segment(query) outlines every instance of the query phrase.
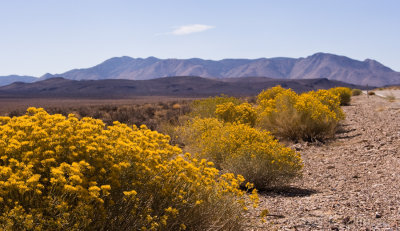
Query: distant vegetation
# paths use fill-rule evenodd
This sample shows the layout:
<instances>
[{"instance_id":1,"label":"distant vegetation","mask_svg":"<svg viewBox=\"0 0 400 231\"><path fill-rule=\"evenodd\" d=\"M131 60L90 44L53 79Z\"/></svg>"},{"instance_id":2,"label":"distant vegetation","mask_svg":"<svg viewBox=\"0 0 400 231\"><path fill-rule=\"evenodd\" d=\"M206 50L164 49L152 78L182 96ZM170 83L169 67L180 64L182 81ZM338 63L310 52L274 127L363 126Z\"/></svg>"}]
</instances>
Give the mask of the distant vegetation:
<instances>
[{"instance_id":1,"label":"distant vegetation","mask_svg":"<svg viewBox=\"0 0 400 231\"><path fill-rule=\"evenodd\" d=\"M177 123L179 117L190 112L190 101L181 100L181 101L172 100L163 102L153 103L135 104L129 105L125 104L121 105L104 104L96 105L79 105L79 102L74 105L70 103L65 105L43 107L49 114L61 114L65 116L69 114L75 114L78 118L89 117L102 120L106 125L112 125L115 120L126 124L139 126L143 124L153 130L160 130L160 128L163 124L168 123L173 125ZM11 117L16 116L21 116L25 114L26 108L21 107L4 114Z\"/></svg>"},{"instance_id":2,"label":"distant vegetation","mask_svg":"<svg viewBox=\"0 0 400 231\"><path fill-rule=\"evenodd\" d=\"M352 89L352 96L357 96L362 94L362 90L358 89Z\"/></svg>"}]
</instances>

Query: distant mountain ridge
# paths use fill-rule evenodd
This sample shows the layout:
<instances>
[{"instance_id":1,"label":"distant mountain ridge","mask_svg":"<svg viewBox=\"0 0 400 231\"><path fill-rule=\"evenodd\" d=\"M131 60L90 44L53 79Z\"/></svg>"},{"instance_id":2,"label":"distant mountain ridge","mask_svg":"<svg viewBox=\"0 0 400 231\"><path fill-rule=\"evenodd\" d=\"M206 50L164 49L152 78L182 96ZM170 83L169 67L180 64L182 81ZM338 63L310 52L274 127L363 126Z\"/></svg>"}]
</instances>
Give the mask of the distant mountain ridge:
<instances>
[{"instance_id":1,"label":"distant mountain ridge","mask_svg":"<svg viewBox=\"0 0 400 231\"><path fill-rule=\"evenodd\" d=\"M10 75L8 76L0 76L0 86L4 86L15 82L22 82L29 83L34 82L38 80L39 79L32 76L24 76L14 75Z\"/></svg>"},{"instance_id":2,"label":"distant mountain ridge","mask_svg":"<svg viewBox=\"0 0 400 231\"><path fill-rule=\"evenodd\" d=\"M130 98L140 96L163 96L186 97L203 97L224 94L235 96L253 96L265 89L278 85L286 88L290 88L298 92L302 92L319 89L326 89L338 86L343 86L355 88L362 88L362 86L358 86L337 81L333 81L326 79L304 79L300 80L280 79L274 79L262 77L250 77L219 79L212 79L193 76L182 76L178 77L169 77L147 80L133 80L115 79L93 80L71 80L58 77L31 83L27 83L17 82L6 86L0 87L0 98L61 98Z\"/></svg>"},{"instance_id":3,"label":"distant mountain ridge","mask_svg":"<svg viewBox=\"0 0 400 231\"><path fill-rule=\"evenodd\" d=\"M61 77L74 80L128 79L133 80L143 80L173 76L198 76L219 79L237 77L266 77L282 79L310 79L325 78L360 85L379 86L400 84L400 72L396 72L389 68L374 60L368 59L361 61L356 60L343 56L325 53L318 53L304 58L283 58L235 59L225 59L217 61L211 60L205 60L197 58L187 59L159 59L154 57L142 58L132 58L127 56L110 58L102 63L90 68L78 69L74 69L61 74L47 74L41 77L42 80L54 77Z\"/></svg>"}]
</instances>

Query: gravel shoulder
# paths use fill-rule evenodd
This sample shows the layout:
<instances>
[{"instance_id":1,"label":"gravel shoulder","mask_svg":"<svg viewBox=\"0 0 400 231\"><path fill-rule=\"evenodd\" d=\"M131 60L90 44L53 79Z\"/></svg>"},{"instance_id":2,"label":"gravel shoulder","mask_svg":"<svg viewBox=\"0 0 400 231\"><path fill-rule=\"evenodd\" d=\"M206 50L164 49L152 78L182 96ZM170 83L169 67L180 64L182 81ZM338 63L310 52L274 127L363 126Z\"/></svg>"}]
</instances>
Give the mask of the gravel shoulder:
<instances>
[{"instance_id":1,"label":"gravel shoulder","mask_svg":"<svg viewBox=\"0 0 400 231\"><path fill-rule=\"evenodd\" d=\"M250 210L248 216L248 230L400 230L400 100L392 102L380 97L362 95L353 98L350 106L343 107L346 117L335 139L322 144L316 144L302 143L289 145L301 152L304 163L303 178L294 183L288 188L271 192L260 192L261 203L259 208ZM265 223L261 223L258 215L262 209L268 209L270 213Z\"/></svg>"}]
</instances>

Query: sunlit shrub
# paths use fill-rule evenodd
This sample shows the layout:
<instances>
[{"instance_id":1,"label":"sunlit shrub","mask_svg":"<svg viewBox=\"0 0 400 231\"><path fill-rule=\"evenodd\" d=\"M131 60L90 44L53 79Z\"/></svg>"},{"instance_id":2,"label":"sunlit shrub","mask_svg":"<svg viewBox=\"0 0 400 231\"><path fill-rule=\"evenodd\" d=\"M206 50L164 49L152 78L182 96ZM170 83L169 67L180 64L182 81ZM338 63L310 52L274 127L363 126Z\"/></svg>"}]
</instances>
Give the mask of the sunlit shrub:
<instances>
[{"instance_id":1,"label":"sunlit shrub","mask_svg":"<svg viewBox=\"0 0 400 231\"><path fill-rule=\"evenodd\" d=\"M216 110L215 113L217 117L218 118L226 122L231 122L231 123L235 122L249 124L250 126L254 126L257 116L256 112L252 105L248 103L244 103L237 105L231 102L226 102L228 103L221 104L216 106Z\"/></svg>"},{"instance_id":2,"label":"sunlit shrub","mask_svg":"<svg viewBox=\"0 0 400 231\"><path fill-rule=\"evenodd\" d=\"M258 126L271 132L276 136L295 140L301 136L300 131L301 133L301 117L299 113L295 110L294 105L296 103L298 96L296 93L290 90L285 90L280 93L273 96L273 98L267 98L259 97L259 107ZM276 87L271 89L273 90L281 87ZM263 92L268 92L268 90Z\"/></svg>"},{"instance_id":3,"label":"sunlit shrub","mask_svg":"<svg viewBox=\"0 0 400 231\"><path fill-rule=\"evenodd\" d=\"M10 118L0 116L0 230L185 230L212 230L216 228L223 230L236 230L241 228L245 198L245 192L237 189L244 181L243 177L228 173L221 175L212 163L202 160L192 159L189 154L183 155L180 149L168 144L169 137L143 127L131 127L117 122L106 128L102 121L89 118L78 119L72 115L67 118L59 114L50 115L42 109L30 108L24 116ZM257 193L251 195L251 199L257 201Z\"/></svg>"},{"instance_id":4,"label":"sunlit shrub","mask_svg":"<svg viewBox=\"0 0 400 231\"><path fill-rule=\"evenodd\" d=\"M276 86L265 90L263 90L257 97L257 103L259 104L263 104L263 101L270 100L271 100L275 99L277 95L282 94L286 92L292 92L292 90L291 89L287 89L283 88L279 85Z\"/></svg>"},{"instance_id":5,"label":"sunlit shrub","mask_svg":"<svg viewBox=\"0 0 400 231\"><path fill-rule=\"evenodd\" d=\"M316 91L311 91L307 93L302 93L305 94L310 94L316 98L324 105L328 107L328 109L332 112L331 116L333 119L338 121L344 119L345 117L344 113L340 106L340 96L331 93L331 91L327 90L321 90L323 89Z\"/></svg>"},{"instance_id":6,"label":"sunlit shrub","mask_svg":"<svg viewBox=\"0 0 400 231\"><path fill-rule=\"evenodd\" d=\"M222 96L210 97L205 99L197 100L193 101L190 115L193 117L207 118L216 117L215 113L217 105L218 105L230 102L236 105L240 104L240 100L238 98L225 96L226 95L220 95Z\"/></svg>"},{"instance_id":7,"label":"sunlit shrub","mask_svg":"<svg viewBox=\"0 0 400 231\"><path fill-rule=\"evenodd\" d=\"M357 96L362 94L362 90L358 89L352 89L352 96Z\"/></svg>"},{"instance_id":8,"label":"sunlit shrub","mask_svg":"<svg viewBox=\"0 0 400 231\"><path fill-rule=\"evenodd\" d=\"M300 137L306 140L313 141L314 139L321 140L327 137L333 137L337 128L338 122L344 118L344 114L339 106L339 100L333 101L324 102L327 98L320 98L311 92L312 93L304 93L299 96L298 100L295 105L295 109L300 115ZM333 94L327 94L332 96L328 98L335 98Z\"/></svg>"},{"instance_id":9,"label":"sunlit shrub","mask_svg":"<svg viewBox=\"0 0 400 231\"><path fill-rule=\"evenodd\" d=\"M214 162L216 166L224 171L243 175L246 180L255 184L256 188L264 188L272 186L281 186L301 175L302 164L300 155L290 148L285 147L272 137L269 132L260 130L253 128L246 124L234 123L224 123L214 118L210 118L202 119L198 118L191 121L183 128L181 133L184 137L186 148L194 153L200 158L205 158Z\"/></svg>"},{"instance_id":10,"label":"sunlit shrub","mask_svg":"<svg viewBox=\"0 0 400 231\"><path fill-rule=\"evenodd\" d=\"M329 89L330 92L334 94L339 96L341 106L348 105L350 104L352 94L352 90L350 88L344 87L335 87L337 88L333 88Z\"/></svg>"},{"instance_id":11,"label":"sunlit shrub","mask_svg":"<svg viewBox=\"0 0 400 231\"><path fill-rule=\"evenodd\" d=\"M320 90L316 92L310 92L299 95L289 89L284 89L279 86L261 92L258 98L259 108L258 126L267 130L279 137L294 140L299 140L301 139L310 141L323 139L334 135L338 122L345 117L339 105L339 97L326 90Z\"/></svg>"}]
</instances>

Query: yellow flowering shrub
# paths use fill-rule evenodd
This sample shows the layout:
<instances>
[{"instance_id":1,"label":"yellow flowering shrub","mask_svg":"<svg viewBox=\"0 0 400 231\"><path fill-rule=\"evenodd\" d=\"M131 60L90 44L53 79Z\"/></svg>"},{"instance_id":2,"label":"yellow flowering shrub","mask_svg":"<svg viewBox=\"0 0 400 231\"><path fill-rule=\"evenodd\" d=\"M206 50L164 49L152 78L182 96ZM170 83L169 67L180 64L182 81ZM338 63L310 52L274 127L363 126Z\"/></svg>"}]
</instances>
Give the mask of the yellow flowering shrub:
<instances>
[{"instance_id":1,"label":"yellow flowering shrub","mask_svg":"<svg viewBox=\"0 0 400 231\"><path fill-rule=\"evenodd\" d=\"M217 105L218 105L226 103L230 103L229 102L235 105L236 105L240 104L240 100L234 97L229 97L225 95L220 95L222 96L211 97L204 99L197 100L193 101L192 105L191 106L192 112L191 110L190 116L194 118L195 117L207 118L216 117L215 113Z\"/></svg>"},{"instance_id":2,"label":"yellow flowering shrub","mask_svg":"<svg viewBox=\"0 0 400 231\"><path fill-rule=\"evenodd\" d=\"M116 122L111 126L105 127L102 121L90 118L78 119L74 116L50 115L42 109L29 108L26 115L18 117L0 117L0 230L185 230L211 230L217 227L222 230L241 230L243 208L248 204L245 193L239 187L244 181L243 177L230 173L222 174L209 162L192 158L189 154L183 155L181 150L177 147L169 145L169 137L144 127L132 127ZM257 196L255 190L250 199L257 202Z\"/></svg>"},{"instance_id":3,"label":"yellow flowering shrub","mask_svg":"<svg viewBox=\"0 0 400 231\"><path fill-rule=\"evenodd\" d=\"M268 100L272 100L276 98L277 95L282 94L287 94L292 92L292 90L283 88L279 85L276 86L265 90L263 90L257 97L257 103L260 104L267 103Z\"/></svg>"},{"instance_id":4,"label":"yellow flowering shrub","mask_svg":"<svg viewBox=\"0 0 400 231\"><path fill-rule=\"evenodd\" d=\"M217 117L218 118L226 122L231 122L231 123L235 122L249 124L250 126L254 126L256 121L257 115L255 110L252 105L248 103L244 103L237 105L231 102L227 102L227 103L217 105L216 108L215 113Z\"/></svg>"},{"instance_id":5,"label":"yellow flowering shrub","mask_svg":"<svg viewBox=\"0 0 400 231\"><path fill-rule=\"evenodd\" d=\"M341 120L345 118L344 112L343 111L340 106L340 98L339 96L334 94L329 90L325 90L321 89L322 90L315 91L311 91L307 93L302 93L305 94L310 94L319 100L323 105L327 106L329 110L333 113L332 116L335 120Z\"/></svg>"},{"instance_id":6,"label":"yellow flowering shrub","mask_svg":"<svg viewBox=\"0 0 400 231\"><path fill-rule=\"evenodd\" d=\"M301 139L311 141L318 139L319 140L333 136L340 120L344 119L344 114L340 106L339 97L326 90L320 90L316 92L312 91L299 95L290 89L284 89L279 86L261 92L258 97L258 106L259 116L257 122L259 127L269 130L273 134L280 137L295 140Z\"/></svg>"},{"instance_id":7,"label":"yellow flowering shrub","mask_svg":"<svg viewBox=\"0 0 400 231\"><path fill-rule=\"evenodd\" d=\"M335 95L339 96L340 102L340 106L349 105L351 100L351 97L353 93L351 89L346 87L335 87L337 88L332 88L328 90Z\"/></svg>"},{"instance_id":8,"label":"yellow flowering shrub","mask_svg":"<svg viewBox=\"0 0 400 231\"><path fill-rule=\"evenodd\" d=\"M258 189L285 184L301 175L302 163L300 154L289 148L285 147L272 137L269 132L256 129L251 127L247 124L235 123L225 123L214 118L196 118L189 122L182 130L181 134L184 138L186 149L194 153L200 158L205 158L214 162L217 168L221 169L225 172L230 172L244 176L247 182L252 182Z\"/></svg>"}]
</instances>

